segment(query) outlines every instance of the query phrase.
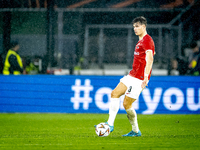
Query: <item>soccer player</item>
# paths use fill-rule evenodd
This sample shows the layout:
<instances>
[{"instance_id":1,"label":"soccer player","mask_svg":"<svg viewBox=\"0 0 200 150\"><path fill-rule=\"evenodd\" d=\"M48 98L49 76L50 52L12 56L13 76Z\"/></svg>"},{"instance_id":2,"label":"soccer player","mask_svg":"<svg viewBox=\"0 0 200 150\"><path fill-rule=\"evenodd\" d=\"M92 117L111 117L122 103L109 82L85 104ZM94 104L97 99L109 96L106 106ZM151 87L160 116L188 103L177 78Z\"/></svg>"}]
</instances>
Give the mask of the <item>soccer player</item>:
<instances>
[{"instance_id":1,"label":"soccer player","mask_svg":"<svg viewBox=\"0 0 200 150\"><path fill-rule=\"evenodd\" d=\"M121 78L119 83L116 87L112 92L111 95L111 99L109 111L109 118L107 122L106 122L110 127L111 133L114 129L114 121L119 109L120 97L121 96L125 94L125 99L124 97L123 105L127 113L127 116L129 121L132 126L132 131L122 136L128 136L132 137L141 136L141 132L139 129L137 120L137 116L136 112L132 106L132 103L137 100L141 92L147 85L149 81L151 74L152 67L154 58L153 57L155 53L155 49L154 42L150 35L148 35L146 30L147 22L146 18L142 16L139 17L135 18L132 23L133 23L133 26L135 34L139 37L139 40L135 47L133 64L132 65L132 69L127 76L125 76Z\"/></svg>"}]
</instances>

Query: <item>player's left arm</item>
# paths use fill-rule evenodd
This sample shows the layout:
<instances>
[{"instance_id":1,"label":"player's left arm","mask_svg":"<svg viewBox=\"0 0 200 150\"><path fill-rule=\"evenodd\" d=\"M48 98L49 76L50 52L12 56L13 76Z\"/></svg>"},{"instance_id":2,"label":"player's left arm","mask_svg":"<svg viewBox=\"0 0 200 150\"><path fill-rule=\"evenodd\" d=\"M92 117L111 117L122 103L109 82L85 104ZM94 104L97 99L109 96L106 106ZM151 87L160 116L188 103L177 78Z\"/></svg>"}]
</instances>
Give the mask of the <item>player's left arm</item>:
<instances>
[{"instance_id":1,"label":"player's left arm","mask_svg":"<svg viewBox=\"0 0 200 150\"><path fill-rule=\"evenodd\" d=\"M148 82L148 78L152 68L154 58L153 57L153 51L152 50L148 50L147 52L146 50L146 65L144 75L144 79L141 86L143 87L141 88L145 88L147 86Z\"/></svg>"}]
</instances>

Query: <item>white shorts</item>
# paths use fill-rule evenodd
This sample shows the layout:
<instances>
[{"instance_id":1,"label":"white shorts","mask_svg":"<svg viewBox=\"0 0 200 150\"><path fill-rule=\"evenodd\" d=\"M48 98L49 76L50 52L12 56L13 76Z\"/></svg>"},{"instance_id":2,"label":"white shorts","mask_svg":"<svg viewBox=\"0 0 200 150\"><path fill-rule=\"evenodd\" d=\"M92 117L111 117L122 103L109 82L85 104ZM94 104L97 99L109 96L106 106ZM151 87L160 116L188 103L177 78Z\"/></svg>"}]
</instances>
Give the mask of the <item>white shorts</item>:
<instances>
[{"instance_id":1,"label":"white shorts","mask_svg":"<svg viewBox=\"0 0 200 150\"><path fill-rule=\"evenodd\" d=\"M141 87L143 80L138 79L129 75L127 75L120 79L120 83L121 82L125 85L127 86L127 91L126 89L125 95L129 97L134 99L138 99L139 96L142 91L142 87Z\"/></svg>"}]
</instances>

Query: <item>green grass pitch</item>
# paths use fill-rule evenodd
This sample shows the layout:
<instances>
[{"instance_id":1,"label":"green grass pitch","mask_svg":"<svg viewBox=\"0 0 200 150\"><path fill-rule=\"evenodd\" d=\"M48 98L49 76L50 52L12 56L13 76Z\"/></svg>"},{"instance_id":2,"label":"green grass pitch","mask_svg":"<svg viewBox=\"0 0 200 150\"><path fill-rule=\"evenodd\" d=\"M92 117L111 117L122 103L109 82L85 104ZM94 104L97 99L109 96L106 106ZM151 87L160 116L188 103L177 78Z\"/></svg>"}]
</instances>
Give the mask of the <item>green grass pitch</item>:
<instances>
[{"instance_id":1,"label":"green grass pitch","mask_svg":"<svg viewBox=\"0 0 200 150\"><path fill-rule=\"evenodd\" d=\"M142 133L142 137L122 137L121 135L125 134L131 131L131 126L125 114L118 114L115 123L115 130L107 137L99 137L96 135L94 125L104 121L108 118L108 114L0 114L0 150L23 150L25 149L30 150L34 149L35 150L46 149L50 150L57 149L59 150L64 149L92 149L107 149L111 150L126 149L139 149L143 150L164 149L189 150L187 149L195 150L200 149L200 115L138 115L139 126Z\"/></svg>"}]
</instances>

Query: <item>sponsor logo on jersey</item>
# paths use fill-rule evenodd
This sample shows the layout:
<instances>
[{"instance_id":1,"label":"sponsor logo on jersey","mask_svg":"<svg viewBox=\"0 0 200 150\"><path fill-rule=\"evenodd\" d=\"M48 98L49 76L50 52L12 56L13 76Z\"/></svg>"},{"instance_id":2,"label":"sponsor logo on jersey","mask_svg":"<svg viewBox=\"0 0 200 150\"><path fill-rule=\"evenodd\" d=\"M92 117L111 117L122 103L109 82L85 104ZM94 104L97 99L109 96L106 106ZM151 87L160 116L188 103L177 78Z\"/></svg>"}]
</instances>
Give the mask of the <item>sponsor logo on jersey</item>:
<instances>
[{"instance_id":1,"label":"sponsor logo on jersey","mask_svg":"<svg viewBox=\"0 0 200 150\"><path fill-rule=\"evenodd\" d=\"M134 55L139 55L139 52L134 52Z\"/></svg>"},{"instance_id":2,"label":"sponsor logo on jersey","mask_svg":"<svg viewBox=\"0 0 200 150\"><path fill-rule=\"evenodd\" d=\"M140 43L139 43L136 45L136 49L140 49L139 48Z\"/></svg>"}]
</instances>

